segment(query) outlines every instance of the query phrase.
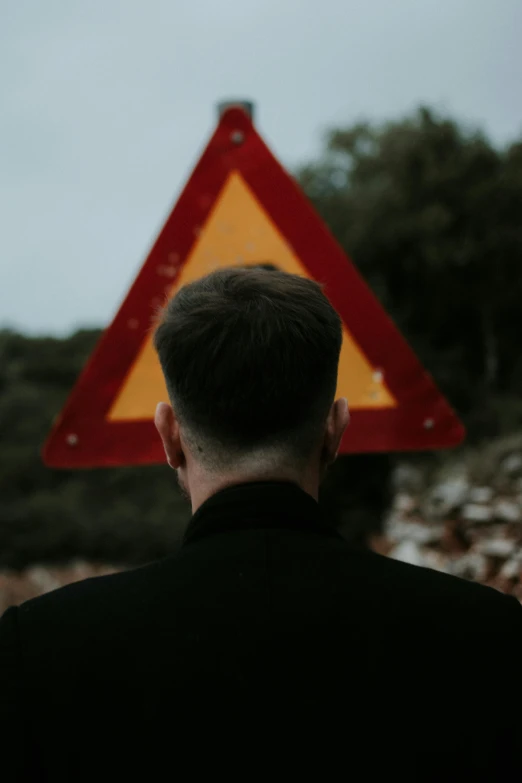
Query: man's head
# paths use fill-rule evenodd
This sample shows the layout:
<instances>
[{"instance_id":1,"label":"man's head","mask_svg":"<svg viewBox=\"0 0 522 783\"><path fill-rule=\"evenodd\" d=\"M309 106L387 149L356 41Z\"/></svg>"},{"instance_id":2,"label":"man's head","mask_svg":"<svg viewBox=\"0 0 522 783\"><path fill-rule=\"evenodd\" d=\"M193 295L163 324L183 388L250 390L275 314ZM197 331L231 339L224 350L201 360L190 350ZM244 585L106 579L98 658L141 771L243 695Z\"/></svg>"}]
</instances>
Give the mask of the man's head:
<instances>
[{"instance_id":1,"label":"man's head","mask_svg":"<svg viewBox=\"0 0 522 783\"><path fill-rule=\"evenodd\" d=\"M297 276L261 268L229 269L215 272L182 288L163 311L154 339L172 405L159 404L155 422L164 444L169 464L177 470L180 482L194 501L195 482L228 483L275 478L294 478L315 491L325 467L335 458L348 418L346 400L334 401L342 336L340 319L317 283Z\"/></svg>"}]
</instances>

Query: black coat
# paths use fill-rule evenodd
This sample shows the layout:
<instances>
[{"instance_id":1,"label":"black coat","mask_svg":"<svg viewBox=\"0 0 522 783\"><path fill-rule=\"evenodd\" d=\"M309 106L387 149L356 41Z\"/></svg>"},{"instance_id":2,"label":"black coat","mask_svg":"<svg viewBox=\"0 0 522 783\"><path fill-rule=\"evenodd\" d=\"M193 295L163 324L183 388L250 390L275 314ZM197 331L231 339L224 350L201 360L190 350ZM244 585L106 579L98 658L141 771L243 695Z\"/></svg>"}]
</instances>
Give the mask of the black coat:
<instances>
[{"instance_id":1,"label":"black coat","mask_svg":"<svg viewBox=\"0 0 522 783\"><path fill-rule=\"evenodd\" d=\"M126 573L83 581L8 610L0 622L0 781L175 781L210 780L422 781L487 781L522 780L518 759L522 633L522 610L517 601L493 590L366 552L352 550L322 519L316 501L291 484L263 483L233 487L215 495L194 514L179 552L166 560Z\"/></svg>"}]
</instances>

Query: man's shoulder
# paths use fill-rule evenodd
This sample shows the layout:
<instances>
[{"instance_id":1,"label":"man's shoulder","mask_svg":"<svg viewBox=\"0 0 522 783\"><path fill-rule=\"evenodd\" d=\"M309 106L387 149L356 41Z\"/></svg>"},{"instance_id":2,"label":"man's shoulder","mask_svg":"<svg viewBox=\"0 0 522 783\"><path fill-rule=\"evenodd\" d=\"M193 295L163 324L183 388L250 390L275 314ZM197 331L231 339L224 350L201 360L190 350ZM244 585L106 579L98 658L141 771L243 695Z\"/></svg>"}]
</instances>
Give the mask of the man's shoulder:
<instances>
[{"instance_id":1,"label":"man's shoulder","mask_svg":"<svg viewBox=\"0 0 522 783\"><path fill-rule=\"evenodd\" d=\"M496 600L501 594L492 588L440 571L425 567L415 565L370 551L366 555L372 571L379 573L384 581L389 587L393 587L410 589L413 584L424 591L426 595L432 592L439 595L452 594L457 594L473 600Z\"/></svg>"},{"instance_id":2,"label":"man's shoulder","mask_svg":"<svg viewBox=\"0 0 522 783\"><path fill-rule=\"evenodd\" d=\"M522 608L518 602L494 589L444 573L412 565L371 552L355 552L338 539L327 544L331 559L325 550L320 557L323 567L328 560L330 578L350 592L357 587L357 593L362 601L372 595L389 604L401 609L405 614L421 612L426 616L437 613L445 613L449 616L480 620L492 617L502 625L503 617L522 624ZM183 549L178 554L148 565L105 576L96 577L72 584L26 602L19 607L19 620L22 626L45 629L51 626L57 629L65 623L69 628L112 623L129 617L129 606L134 614L148 613L157 601L163 604L167 592L172 601L182 600L189 586L194 590L200 570L194 571L194 561L205 560L206 551L201 553L197 547ZM331 545L338 554L345 553L339 558L334 556Z\"/></svg>"},{"instance_id":3,"label":"man's shoulder","mask_svg":"<svg viewBox=\"0 0 522 783\"><path fill-rule=\"evenodd\" d=\"M425 612L438 609L451 613L461 614L464 618L474 616L478 618L495 617L501 624L504 619L520 623L522 629L522 608L517 600L493 588L439 571L406 563L372 552L367 555L372 565L371 570L379 580L384 598L415 605L422 605Z\"/></svg>"},{"instance_id":4,"label":"man's shoulder","mask_svg":"<svg viewBox=\"0 0 522 783\"><path fill-rule=\"evenodd\" d=\"M106 614L114 617L120 607L124 610L130 604L139 605L146 596L148 591L153 590L158 582L157 575L163 564L163 560L143 566L127 569L110 574L88 578L62 587L27 601L20 605L18 610L19 620L22 625L36 623L47 623L51 621L55 624L62 622L86 624L91 617L99 618Z\"/></svg>"}]
</instances>

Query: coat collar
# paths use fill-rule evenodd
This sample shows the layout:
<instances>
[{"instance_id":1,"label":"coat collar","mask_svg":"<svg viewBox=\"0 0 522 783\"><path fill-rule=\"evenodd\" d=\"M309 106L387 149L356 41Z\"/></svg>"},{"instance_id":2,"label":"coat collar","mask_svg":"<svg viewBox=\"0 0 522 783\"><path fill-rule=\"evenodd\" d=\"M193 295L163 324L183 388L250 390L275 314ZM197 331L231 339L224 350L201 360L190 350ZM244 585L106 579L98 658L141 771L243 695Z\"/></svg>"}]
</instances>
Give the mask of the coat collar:
<instances>
[{"instance_id":1,"label":"coat collar","mask_svg":"<svg viewBox=\"0 0 522 783\"><path fill-rule=\"evenodd\" d=\"M194 514L183 537L183 545L217 533L253 529L287 529L329 536L337 536L334 530L324 521L318 504L314 499L295 484L286 482L258 482L235 485L220 491L203 503Z\"/></svg>"}]
</instances>

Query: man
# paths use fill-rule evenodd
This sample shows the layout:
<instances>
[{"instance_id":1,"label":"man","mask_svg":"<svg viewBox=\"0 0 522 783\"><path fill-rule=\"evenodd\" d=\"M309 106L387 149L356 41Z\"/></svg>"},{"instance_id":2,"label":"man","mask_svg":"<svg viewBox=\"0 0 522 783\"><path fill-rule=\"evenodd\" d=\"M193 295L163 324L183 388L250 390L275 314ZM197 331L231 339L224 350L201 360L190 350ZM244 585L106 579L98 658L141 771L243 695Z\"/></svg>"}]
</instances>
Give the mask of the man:
<instances>
[{"instance_id":1,"label":"man","mask_svg":"<svg viewBox=\"0 0 522 783\"><path fill-rule=\"evenodd\" d=\"M169 462L194 512L180 551L168 559L127 573L84 581L8 610L0 623L1 779L7 781L47 781L257 779L490 781L521 780L518 753L519 675L522 633L522 610L515 600L481 586L349 548L322 516L317 500L320 482L336 455L349 418L346 399L334 399L342 335L340 320L317 283L276 271L235 269L216 272L183 288L166 308L154 337L171 401L158 404L155 421Z\"/></svg>"}]
</instances>

